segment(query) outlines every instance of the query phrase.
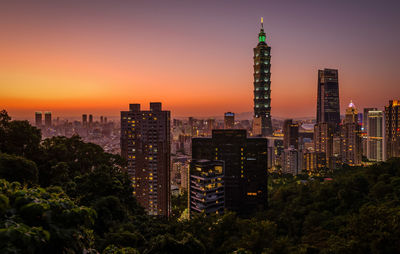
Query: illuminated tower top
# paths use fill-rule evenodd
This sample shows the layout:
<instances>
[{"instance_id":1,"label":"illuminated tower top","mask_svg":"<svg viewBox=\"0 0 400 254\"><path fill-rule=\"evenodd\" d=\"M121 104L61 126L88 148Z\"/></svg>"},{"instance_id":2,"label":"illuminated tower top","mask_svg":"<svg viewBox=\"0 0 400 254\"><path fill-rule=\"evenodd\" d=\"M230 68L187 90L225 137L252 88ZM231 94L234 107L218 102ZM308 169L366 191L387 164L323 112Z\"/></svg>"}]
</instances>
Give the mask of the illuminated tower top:
<instances>
[{"instance_id":1,"label":"illuminated tower top","mask_svg":"<svg viewBox=\"0 0 400 254\"><path fill-rule=\"evenodd\" d=\"M263 17L261 17L261 27L260 32L258 37L259 39L259 43L265 43L266 39L266 35L263 28Z\"/></svg>"}]
</instances>

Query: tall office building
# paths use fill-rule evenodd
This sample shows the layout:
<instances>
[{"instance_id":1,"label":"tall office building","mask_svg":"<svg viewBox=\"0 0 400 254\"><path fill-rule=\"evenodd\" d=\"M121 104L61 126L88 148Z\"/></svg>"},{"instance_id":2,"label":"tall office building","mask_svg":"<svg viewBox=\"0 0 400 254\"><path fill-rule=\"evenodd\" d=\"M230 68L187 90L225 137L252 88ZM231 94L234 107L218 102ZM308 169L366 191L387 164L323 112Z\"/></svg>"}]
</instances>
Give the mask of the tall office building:
<instances>
[{"instance_id":1,"label":"tall office building","mask_svg":"<svg viewBox=\"0 0 400 254\"><path fill-rule=\"evenodd\" d=\"M361 129L358 123L358 112L354 104L351 101L346 111L345 119L340 127L341 140L340 151L341 149L340 156L342 162L350 165L355 166L361 165L362 154Z\"/></svg>"},{"instance_id":2,"label":"tall office building","mask_svg":"<svg viewBox=\"0 0 400 254\"><path fill-rule=\"evenodd\" d=\"M318 70L318 86L317 109L317 123L331 123L336 125L336 129L340 122L340 112L339 95L338 74L338 70L332 69L326 69L322 70Z\"/></svg>"},{"instance_id":3,"label":"tall office building","mask_svg":"<svg viewBox=\"0 0 400 254\"><path fill-rule=\"evenodd\" d=\"M324 122L322 123L317 123L314 127L314 151L318 153L324 153L325 155L325 159L326 165L322 166L325 167L329 167L333 158L333 142L336 125L333 123L328 123Z\"/></svg>"},{"instance_id":4,"label":"tall office building","mask_svg":"<svg viewBox=\"0 0 400 254\"><path fill-rule=\"evenodd\" d=\"M385 106L385 132L386 154L386 159L390 159L392 157L400 157L400 100L390 100L388 106Z\"/></svg>"},{"instance_id":5,"label":"tall office building","mask_svg":"<svg viewBox=\"0 0 400 254\"><path fill-rule=\"evenodd\" d=\"M369 161L384 161L384 144L383 140L384 128L383 112L376 110L369 110L367 117L368 124L367 141L367 150L366 154Z\"/></svg>"},{"instance_id":6,"label":"tall office building","mask_svg":"<svg viewBox=\"0 0 400 254\"><path fill-rule=\"evenodd\" d=\"M161 103L150 103L150 110L140 110L140 104L130 104L130 111L121 111L121 156L128 161L128 173L132 179L134 188L134 193L138 201L146 210L151 215L156 215L169 216L170 210L170 111L166 111L162 110Z\"/></svg>"},{"instance_id":7,"label":"tall office building","mask_svg":"<svg viewBox=\"0 0 400 254\"><path fill-rule=\"evenodd\" d=\"M292 146L284 150L282 156L282 172L285 173L289 174L296 175L300 174L302 170L302 159L298 150Z\"/></svg>"},{"instance_id":8,"label":"tall office building","mask_svg":"<svg viewBox=\"0 0 400 254\"><path fill-rule=\"evenodd\" d=\"M261 208L262 209L267 206L267 182L268 178L267 165L267 150L268 146L267 139L263 138L247 138L247 134L246 130L234 129L236 130L213 130L211 138L192 138L192 159L220 160L224 161L225 165L224 184L225 182L225 207L242 215L248 215Z\"/></svg>"},{"instance_id":9,"label":"tall office building","mask_svg":"<svg viewBox=\"0 0 400 254\"><path fill-rule=\"evenodd\" d=\"M92 127L93 123L93 115L91 114L89 114L89 127Z\"/></svg>"},{"instance_id":10,"label":"tall office building","mask_svg":"<svg viewBox=\"0 0 400 254\"><path fill-rule=\"evenodd\" d=\"M42 112L38 112L40 111L36 112L35 113L35 126L40 128L42 125Z\"/></svg>"},{"instance_id":11,"label":"tall office building","mask_svg":"<svg viewBox=\"0 0 400 254\"><path fill-rule=\"evenodd\" d=\"M235 114L232 112L226 112L224 115L224 128L226 129L230 129L234 128L235 120Z\"/></svg>"},{"instance_id":12,"label":"tall office building","mask_svg":"<svg viewBox=\"0 0 400 254\"><path fill-rule=\"evenodd\" d=\"M223 181L224 173L224 161L194 160L190 162L190 169L189 174L190 178L189 187L189 211L190 215L194 213L203 213L207 214L216 213L223 213L225 205L224 180Z\"/></svg>"},{"instance_id":13,"label":"tall office building","mask_svg":"<svg viewBox=\"0 0 400 254\"><path fill-rule=\"evenodd\" d=\"M271 111L271 75L270 71L271 65L271 47L268 46L266 42L266 35L263 28L263 21L261 18L261 29L259 33L258 40L259 41L257 46L254 50L254 96L254 109L253 134L258 135L267 136L272 135L273 129L272 130ZM258 125L262 128L257 128Z\"/></svg>"},{"instance_id":14,"label":"tall office building","mask_svg":"<svg viewBox=\"0 0 400 254\"><path fill-rule=\"evenodd\" d=\"M45 127L47 128L51 127L52 123L52 117L51 112L46 112L44 113L45 117Z\"/></svg>"},{"instance_id":15,"label":"tall office building","mask_svg":"<svg viewBox=\"0 0 400 254\"><path fill-rule=\"evenodd\" d=\"M284 141L284 148L287 149L291 147L291 146L295 149L299 149L299 127L298 123L294 123L292 119L289 119L285 120L283 125Z\"/></svg>"},{"instance_id":16,"label":"tall office building","mask_svg":"<svg viewBox=\"0 0 400 254\"><path fill-rule=\"evenodd\" d=\"M371 111L376 111L379 109L375 108L364 108L363 111L363 115L362 128L362 132L364 133L368 133L368 112Z\"/></svg>"},{"instance_id":17,"label":"tall office building","mask_svg":"<svg viewBox=\"0 0 400 254\"><path fill-rule=\"evenodd\" d=\"M83 114L82 117L82 124L85 128L87 125L87 114Z\"/></svg>"}]
</instances>

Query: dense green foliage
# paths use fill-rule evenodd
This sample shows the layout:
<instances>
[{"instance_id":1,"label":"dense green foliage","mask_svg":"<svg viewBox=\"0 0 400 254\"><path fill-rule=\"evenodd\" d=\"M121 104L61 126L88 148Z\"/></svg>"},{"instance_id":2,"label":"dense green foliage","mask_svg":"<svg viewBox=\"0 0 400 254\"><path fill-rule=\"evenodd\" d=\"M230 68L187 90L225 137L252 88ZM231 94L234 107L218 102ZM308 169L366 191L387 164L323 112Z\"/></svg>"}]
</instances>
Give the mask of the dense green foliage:
<instances>
[{"instance_id":1,"label":"dense green foliage","mask_svg":"<svg viewBox=\"0 0 400 254\"><path fill-rule=\"evenodd\" d=\"M400 159L394 159L365 168L346 167L326 174L332 179L270 175L269 208L249 218L240 218L231 212L210 216L198 215L189 220L182 219L180 215L185 207L186 193L172 199L173 216L168 220L147 216L134 198L130 181L124 170L124 161L118 156L105 153L98 145L83 142L77 135L71 138L55 137L41 141L40 131L23 121L12 121L4 110L0 114L0 179L0 223L0 253L194 253L400 253Z\"/></svg>"}]
</instances>

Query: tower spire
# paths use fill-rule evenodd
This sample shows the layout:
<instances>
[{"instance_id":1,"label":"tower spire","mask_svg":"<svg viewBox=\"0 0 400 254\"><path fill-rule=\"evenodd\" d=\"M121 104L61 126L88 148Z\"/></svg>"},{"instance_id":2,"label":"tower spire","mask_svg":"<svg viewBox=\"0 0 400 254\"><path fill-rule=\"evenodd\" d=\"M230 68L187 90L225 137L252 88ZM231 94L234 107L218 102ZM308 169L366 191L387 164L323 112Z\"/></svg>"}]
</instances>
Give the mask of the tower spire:
<instances>
[{"instance_id":1,"label":"tower spire","mask_svg":"<svg viewBox=\"0 0 400 254\"><path fill-rule=\"evenodd\" d=\"M261 28L259 34L259 43L263 42L264 43L265 43L266 37L263 27L263 17L261 17Z\"/></svg>"}]
</instances>

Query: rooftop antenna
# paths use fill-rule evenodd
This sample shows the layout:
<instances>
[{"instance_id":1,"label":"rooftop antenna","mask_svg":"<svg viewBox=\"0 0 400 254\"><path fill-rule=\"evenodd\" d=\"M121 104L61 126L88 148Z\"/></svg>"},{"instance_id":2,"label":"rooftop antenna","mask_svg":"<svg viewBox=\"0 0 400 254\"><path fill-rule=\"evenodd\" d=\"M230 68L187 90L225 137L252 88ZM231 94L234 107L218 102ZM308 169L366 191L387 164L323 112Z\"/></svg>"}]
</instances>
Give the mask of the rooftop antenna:
<instances>
[{"instance_id":1,"label":"rooftop antenna","mask_svg":"<svg viewBox=\"0 0 400 254\"><path fill-rule=\"evenodd\" d=\"M263 29L263 17L261 17L261 26Z\"/></svg>"}]
</instances>

